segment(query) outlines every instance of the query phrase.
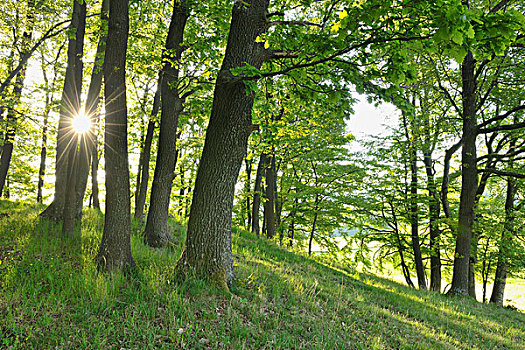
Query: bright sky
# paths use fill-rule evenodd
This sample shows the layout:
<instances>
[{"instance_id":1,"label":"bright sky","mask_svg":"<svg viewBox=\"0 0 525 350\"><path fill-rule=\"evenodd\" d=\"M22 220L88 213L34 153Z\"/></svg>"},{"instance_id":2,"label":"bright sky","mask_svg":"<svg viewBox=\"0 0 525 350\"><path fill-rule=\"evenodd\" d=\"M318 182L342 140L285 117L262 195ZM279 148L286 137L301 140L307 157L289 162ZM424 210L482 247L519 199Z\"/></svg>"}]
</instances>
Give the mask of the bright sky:
<instances>
[{"instance_id":1,"label":"bright sky","mask_svg":"<svg viewBox=\"0 0 525 350\"><path fill-rule=\"evenodd\" d=\"M357 142L358 142L363 141L371 136L388 135L392 132L388 129L397 119L397 114L399 113L393 105L389 103L382 103L377 107L372 104L368 103L364 95L360 95L358 98L359 101L354 105L354 113L347 124L347 130L355 136L356 141L350 145L350 151L356 151L361 150Z\"/></svg>"}]
</instances>

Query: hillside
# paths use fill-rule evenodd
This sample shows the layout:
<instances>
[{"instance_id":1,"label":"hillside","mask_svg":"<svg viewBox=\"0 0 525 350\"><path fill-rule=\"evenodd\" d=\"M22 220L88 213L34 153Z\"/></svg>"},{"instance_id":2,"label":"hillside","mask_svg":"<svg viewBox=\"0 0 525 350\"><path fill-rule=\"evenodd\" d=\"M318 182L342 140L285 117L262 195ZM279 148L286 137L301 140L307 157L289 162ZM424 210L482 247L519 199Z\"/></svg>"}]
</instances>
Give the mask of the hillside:
<instances>
[{"instance_id":1,"label":"hillside","mask_svg":"<svg viewBox=\"0 0 525 350\"><path fill-rule=\"evenodd\" d=\"M135 225L132 240L133 255L139 269L129 276L118 274L99 274L92 262L100 240L103 218L101 214L87 209L83 221L82 253L78 254L78 248L55 233L57 228L53 224L37 221L38 206L1 202L0 209L0 348L15 349L98 349L209 348L360 349L525 349L525 315L517 311L477 303L465 298L454 298L413 290L391 281L342 267L329 267L320 262L291 253L247 232L233 232L233 246L237 280L230 295L216 290L203 280L177 281L173 270L183 242L183 230L172 221L171 227L179 245L171 249L152 250L144 245L139 234L141 228Z\"/></svg>"}]
</instances>

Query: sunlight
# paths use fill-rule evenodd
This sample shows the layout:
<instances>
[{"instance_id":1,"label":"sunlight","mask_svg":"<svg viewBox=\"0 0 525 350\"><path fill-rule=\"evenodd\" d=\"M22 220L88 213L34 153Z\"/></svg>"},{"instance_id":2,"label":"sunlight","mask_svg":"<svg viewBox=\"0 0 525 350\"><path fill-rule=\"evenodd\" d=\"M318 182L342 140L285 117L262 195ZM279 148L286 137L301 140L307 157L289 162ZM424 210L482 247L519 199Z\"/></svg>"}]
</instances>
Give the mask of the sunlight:
<instances>
[{"instance_id":1,"label":"sunlight","mask_svg":"<svg viewBox=\"0 0 525 350\"><path fill-rule=\"evenodd\" d=\"M82 134L86 132L90 129L91 125L91 121L89 117L85 114L83 110L76 114L72 120L72 127L75 132L79 134Z\"/></svg>"}]
</instances>

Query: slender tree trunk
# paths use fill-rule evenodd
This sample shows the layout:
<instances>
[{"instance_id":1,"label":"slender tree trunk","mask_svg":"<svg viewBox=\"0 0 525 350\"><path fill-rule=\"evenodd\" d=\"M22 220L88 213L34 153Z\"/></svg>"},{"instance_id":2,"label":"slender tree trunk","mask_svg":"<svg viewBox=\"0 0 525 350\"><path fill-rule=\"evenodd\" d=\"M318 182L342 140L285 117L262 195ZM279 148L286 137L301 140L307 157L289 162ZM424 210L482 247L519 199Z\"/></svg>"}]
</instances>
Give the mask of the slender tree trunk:
<instances>
[{"instance_id":1,"label":"slender tree trunk","mask_svg":"<svg viewBox=\"0 0 525 350\"><path fill-rule=\"evenodd\" d=\"M254 187L254 191L252 209L252 232L258 236L260 235L260 231L259 214L262 184L262 178L268 163L268 156L262 151L259 161L257 169Z\"/></svg>"},{"instance_id":2,"label":"slender tree trunk","mask_svg":"<svg viewBox=\"0 0 525 350\"><path fill-rule=\"evenodd\" d=\"M251 205L250 195L251 183L251 182L252 160L245 156L246 176L245 188L246 198L246 203L247 223L246 227L248 230L252 226Z\"/></svg>"},{"instance_id":3,"label":"slender tree trunk","mask_svg":"<svg viewBox=\"0 0 525 350\"><path fill-rule=\"evenodd\" d=\"M128 32L129 28L128 0L110 0L108 37L104 61L105 101L105 136L106 188L107 194L106 199L104 229L101 243L96 259L98 266L105 270L126 269L134 266L131 250L130 235L130 186L127 141L127 115L125 71Z\"/></svg>"},{"instance_id":4,"label":"slender tree trunk","mask_svg":"<svg viewBox=\"0 0 525 350\"><path fill-rule=\"evenodd\" d=\"M197 173L189 221L185 248L179 262L179 269L185 271L190 269L208 276L222 288L227 289L234 279L233 262L231 250L231 221L235 186L242 162L246 154L248 137L254 129L251 117L255 94L247 88L244 82L232 74L231 69L248 65L257 69L261 67L266 55L264 45L256 40L267 29L267 13L269 4L268 0L239 1L234 4L226 51L222 66L216 81L213 106L202 155Z\"/></svg>"},{"instance_id":5,"label":"slender tree trunk","mask_svg":"<svg viewBox=\"0 0 525 350\"><path fill-rule=\"evenodd\" d=\"M23 34L22 41L19 64L22 64L22 67L16 76L12 94L11 101L7 109L7 128L0 158L0 197L4 189L4 188L12 156L14 140L18 122L17 111L16 111L22 95L27 66L27 61L23 62L23 59L29 51L29 46L33 31L34 21L34 15L35 5L34 0L28 0L28 12L26 16L26 28Z\"/></svg>"},{"instance_id":6,"label":"slender tree trunk","mask_svg":"<svg viewBox=\"0 0 525 350\"><path fill-rule=\"evenodd\" d=\"M320 198L319 194L316 194L314 210L314 217L310 234L309 239L308 251L308 255L311 256L312 250L313 241L318 217L318 213Z\"/></svg>"},{"instance_id":7,"label":"slender tree trunk","mask_svg":"<svg viewBox=\"0 0 525 350\"><path fill-rule=\"evenodd\" d=\"M39 171L38 175L37 196L37 202L42 204L43 198L43 190L45 173L47 152L47 142L48 122L49 110L50 106L50 102L46 97L46 105L44 115L44 119L42 133L42 137L41 150Z\"/></svg>"},{"instance_id":8,"label":"slender tree trunk","mask_svg":"<svg viewBox=\"0 0 525 350\"><path fill-rule=\"evenodd\" d=\"M490 302L499 305L503 304L508 269L508 265L507 261L508 257L508 252L514 232L513 223L515 215L514 212L514 203L516 192L516 180L511 177L507 177L507 192L505 204L505 211L506 217L505 226L502 232L498 250L498 260L495 275L493 290L491 295Z\"/></svg>"},{"instance_id":9,"label":"slender tree trunk","mask_svg":"<svg viewBox=\"0 0 525 350\"><path fill-rule=\"evenodd\" d=\"M78 165L76 187L77 196L76 201L76 215L81 214L83 204L83 200L85 195L91 162L93 157L93 153L96 149L96 139L97 129L99 122L99 113L97 112L100 100L100 95L103 77L103 65L106 46L107 36L102 33L98 43L89 87L86 100L86 105L84 109L91 122L91 126L88 132L81 136L78 150L79 154L77 158ZM106 34L104 23L107 23L107 16L109 9L109 0L103 0L101 10L101 21L102 23L101 32Z\"/></svg>"},{"instance_id":10,"label":"slender tree trunk","mask_svg":"<svg viewBox=\"0 0 525 350\"><path fill-rule=\"evenodd\" d=\"M429 227L430 233L431 273L430 290L440 292L441 290L441 273L440 242L440 234L439 223L440 207L439 196L436 187L432 163L432 154L429 150L424 153L424 161L427 178L427 187L429 195Z\"/></svg>"},{"instance_id":11,"label":"slender tree trunk","mask_svg":"<svg viewBox=\"0 0 525 350\"><path fill-rule=\"evenodd\" d=\"M444 164L443 177L441 189L441 196L444 214L448 218L452 217L452 214L448 198L448 193L450 174L449 176L450 170L450 162L453 155L461 146L461 142L458 142L450 148L445 152Z\"/></svg>"},{"instance_id":12,"label":"slender tree trunk","mask_svg":"<svg viewBox=\"0 0 525 350\"><path fill-rule=\"evenodd\" d=\"M145 230L145 240L151 247L160 247L167 244L171 241L167 228L168 212L171 190L177 158L176 146L178 121L179 116L183 109L183 97L179 96L177 86L179 79L179 71L178 67L184 49L182 45L184 32L189 12L186 2L182 1L175 1L165 50L163 57L164 63L161 82L161 117L157 157L151 193L150 203Z\"/></svg>"},{"instance_id":13,"label":"slender tree trunk","mask_svg":"<svg viewBox=\"0 0 525 350\"><path fill-rule=\"evenodd\" d=\"M419 237L419 222L417 198L417 187L418 183L417 168L417 156L415 147L412 144L410 152L411 184L410 185L410 205L411 227L412 246L413 250L419 289L427 290L425 271L422 258Z\"/></svg>"},{"instance_id":14,"label":"slender tree trunk","mask_svg":"<svg viewBox=\"0 0 525 350\"><path fill-rule=\"evenodd\" d=\"M92 182L92 194L93 208L100 209L99 193L98 178L99 155L98 154L98 135L95 133L92 152L91 180Z\"/></svg>"},{"instance_id":15,"label":"slender tree trunk","mask_svg":"<svg viewBox=\"0 0 525 350\"><path fill-rule=\"evenodd\" d=\"M294 200L294 203L291 214L291 223L289 229L288 235L289 239L289 247L292 247L295 234L295 219L297 211L298 205L298 199L297 196Z\"/></svg>"},{"instance_id":16,"label":"slender tree trunk","mask_svg":"<svg viewBox=\"0 0 525 350\"><path fill-rule=\"evenodd\" d=\"M264 213L266 225L265 224L266 232L266 237L269 239L273 239L275 235L276 231L276 171L275 156L272 152L268 160L268 165L266 169L266 187L265 192Z\"/></svg>"},{"instance_id":17,"label":"slender tree trunk","mask_svg":"<svg viewBox=\"0 0 525 350\"><path fill-rule=\"evenodd\" d=\"M74 114L80 110L80 95L82 83L82 78L83 66L82 59L85 28L86 12L86 1L75 0L73 5L72 20L70 28L75 35L70 37L68 42L67 63L60 109L60 116L57 135L56 158L55 187L54 200L40 215L42 217L58 221L62 219L63 210L66 197L68 174L68 146L74 133L71 131L71 120Z\"/></svg>"},{"instance_id":18,"label":"slender tree trunk","mask_svg":"<svg viewBox=\"0 0 525 350\"><path fill-rule=\"evenodd\" d=\"M400 263L402 270L402 272L409 287L416 288L412 281L410 276L410 272L404 258L404 248L403 243L401 239L398 226L397 217L393 204L389 200L388 204L389 204L393 220L394 230L396 237L397 244L398 248L398 253L400 257Z\"/></svg>"},{"instance_id":19,"label":"slender tree trunk","mask_svg":"<svg viewBox=\"0 0 525 350\"><path fill-rule=\"evenodd\" d=\"M462 135L462 186L461 190L459 214L452 282L451 288L448 294L457 295L468 295L469 269L469 263L471 252L472 232L474 217L475 198L478 184L476 141L476 131L477 127L476 116L476 93L475 60L471 51L469 52L463 61L461 70L463 87L462 90L463 110L462 115L463 122Z\"/></svg>"},{"instance_id":20,"label":"slender tree trunk","mask_svg":"<svg viewBox=\"0 0 525 350\"><path fill-rule=\"evenodd\" d=\"M139 168L141 172L137 175L140 179L135 197L135 207L134 218L143 222L145 205L149 180L149 176L150 166L149 168L155 125L155 121L160 105L160 93L161 85L159 80L159 85L155 94L153 105L147 128L144 144L141 152Z\"/></svg>"}]
</instances>

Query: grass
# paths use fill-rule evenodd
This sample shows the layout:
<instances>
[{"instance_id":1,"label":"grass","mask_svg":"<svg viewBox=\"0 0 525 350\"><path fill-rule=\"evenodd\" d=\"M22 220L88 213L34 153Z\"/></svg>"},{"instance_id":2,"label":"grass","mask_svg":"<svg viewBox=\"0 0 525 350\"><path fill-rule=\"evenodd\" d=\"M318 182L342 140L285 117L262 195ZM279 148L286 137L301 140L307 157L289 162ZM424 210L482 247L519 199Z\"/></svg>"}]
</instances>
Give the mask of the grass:
<instances>
[{"instance_id":1,"label":"grass","mask_svg":"<svg viewBox=\"0 0 525 350\"><path fill-rule=\"evenodd\" d=\"M134 224L131 248L140 271L132 276L98 273L93 262L101 235L103 216L95 211L87 210L83 222L81 252L58 234L56 225L38 221L37 215L40 208L27 204L0 202L0 348L15 349L173 349L242 348L327 349L525 349L525 314L516 311L478 303L466 298L454 298L410 289L398 283L343 267L331 267L324 263L291 253L243 231L233 233L233 244L237 281L230 294L213 289L207 281L196 279L180 283L175 281L174 268L182 246L184 230L175 223L169 223L178 243L174 249L150 249L142 243L139 225Z\"/></svg>"}]
</instances>

